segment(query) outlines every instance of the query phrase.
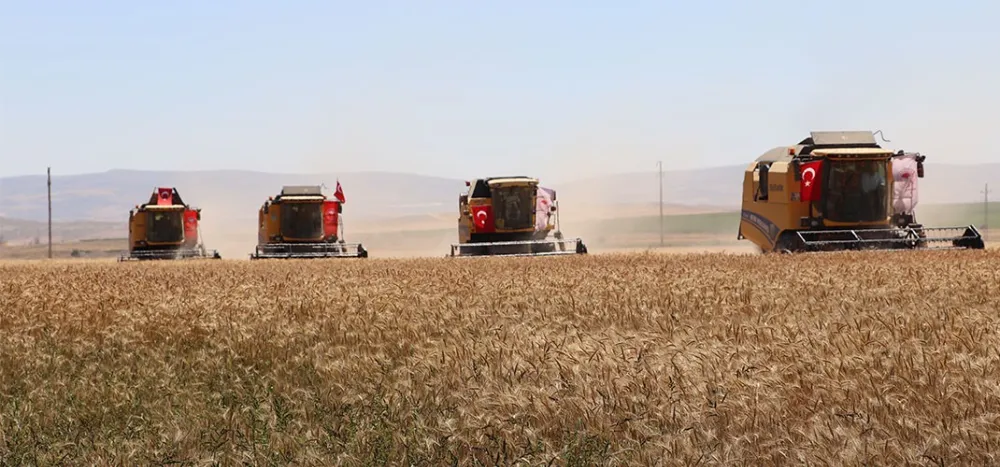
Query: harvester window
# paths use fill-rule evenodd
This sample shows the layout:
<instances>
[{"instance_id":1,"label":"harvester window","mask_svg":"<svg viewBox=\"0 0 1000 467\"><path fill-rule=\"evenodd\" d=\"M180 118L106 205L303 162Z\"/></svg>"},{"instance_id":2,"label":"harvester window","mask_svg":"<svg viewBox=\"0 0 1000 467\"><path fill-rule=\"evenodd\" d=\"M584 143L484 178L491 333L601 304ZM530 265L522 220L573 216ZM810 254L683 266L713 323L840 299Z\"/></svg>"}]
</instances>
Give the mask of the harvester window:
<instances>
[{"instance_id":1,"label":"harvester window","mask_svg":"<svg viewBox=\"0 0 1000 467\"><path fill-rule=\"evenodd\" d=\"M768 183L769 165L765 164L759 164L758 167L759 174L758 179L758 194L757 199L765 201L768 200Z\"/></svg>"},{"instance_id":2,"label":"harvester window","mask_svg":"<svg viewBox=\"0 0 1000 467\"><path fill-rule=\"evenodd\" d=\"M183 220L181 211L149 211L147 221L147 240L153 242L178 242L183 240Z\"/></svg>"},{"instance_id":3,"label":"harvester window","mask_svg":"<svg viewBox=\"0 0 1000 467\"><path fill-rule=\"evenodd\" d=\"M874 222L883 220L889 214L886 161L856 160L831 161L825 178L824 215L831 220L841 222Z\"/></svg>"},{"instance_id":4,"label":"harvester window","mask_svg":"<svg viewBox=\"0 0 1000 467\"><path fill-rule=\"evenodd\" d=\"M536 188L532 186L508 186L498 187L494 186L491 190L493 197L492 205L495 218L501 221L504 228L511 229L520 229L529 228L534 225L535 196Z\"/></svg>"},{"instance_id":5,"label":"harvester window","mask_svg":"<svg viewBox=\"0 0 1000 467\"><path fill-rule=\"evenodd\" d=\"M281 232L284 237L296 239L314 239L321 238L323 234L323 228L322 203L288 203L283 205L280 212L281 220Z\"/></svg>"},{"instance_id":6,"label":"harvester window","mask_svg":"<svg viewBox=\"0 0 1000 467\"><path fill-rule=\"evenodd\" d=\"M476 181L472 191L472 198L487 198L491 196L491 192L489 186L485 180L480 179Z\"/></svg>"}]
</instances>

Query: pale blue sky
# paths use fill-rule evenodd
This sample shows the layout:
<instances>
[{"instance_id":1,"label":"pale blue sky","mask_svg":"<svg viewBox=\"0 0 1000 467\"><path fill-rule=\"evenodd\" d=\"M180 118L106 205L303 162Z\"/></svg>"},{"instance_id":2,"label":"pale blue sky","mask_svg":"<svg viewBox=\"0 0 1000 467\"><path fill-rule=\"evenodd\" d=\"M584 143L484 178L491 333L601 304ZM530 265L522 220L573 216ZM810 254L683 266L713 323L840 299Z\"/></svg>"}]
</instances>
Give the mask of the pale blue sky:
<instances>
[{"instance_id":1,"label":"pale blue sky","mask_svg":"<svg viewBox=\"0 0 1000 467\"><path fill-rule=\"evenodd\" d=\"M655 170L658 158L669 168L744 164L772 146L794 143L812 129L882 129L895 147L927 152L934 161L962 163L1000 161L994 142L1000 104L1000 2L886 2L720 1L690 2L504 1L190 1L0 1L0 176L43 172L48 164L60 175L114 169L201 169L238 168L283 172L387 170L464 178L516 173L563 179L609 171Z\"/></svg>"}]
</instances>

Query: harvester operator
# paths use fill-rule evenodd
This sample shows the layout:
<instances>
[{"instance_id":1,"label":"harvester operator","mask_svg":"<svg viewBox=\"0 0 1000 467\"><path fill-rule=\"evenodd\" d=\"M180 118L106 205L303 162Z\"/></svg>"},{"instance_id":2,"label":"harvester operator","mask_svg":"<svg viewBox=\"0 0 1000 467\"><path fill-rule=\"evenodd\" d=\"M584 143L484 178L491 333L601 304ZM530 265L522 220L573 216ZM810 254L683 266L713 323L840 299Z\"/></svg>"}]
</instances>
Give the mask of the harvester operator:
<instances>
[{"instance_id":1,"label":"harvester operator","mask_svg":"<svg viewBox=\"0 0 1000 467\"><path fill-rule=\"evenodd\" d=\"M861 163L861 182L862 198L864 202L864 219L874 219L878 214L880 206L885 193L885 188L886 182L883 174L879 173L877 164L873 161L866 161Z\"/></svg>"}]
</instances>

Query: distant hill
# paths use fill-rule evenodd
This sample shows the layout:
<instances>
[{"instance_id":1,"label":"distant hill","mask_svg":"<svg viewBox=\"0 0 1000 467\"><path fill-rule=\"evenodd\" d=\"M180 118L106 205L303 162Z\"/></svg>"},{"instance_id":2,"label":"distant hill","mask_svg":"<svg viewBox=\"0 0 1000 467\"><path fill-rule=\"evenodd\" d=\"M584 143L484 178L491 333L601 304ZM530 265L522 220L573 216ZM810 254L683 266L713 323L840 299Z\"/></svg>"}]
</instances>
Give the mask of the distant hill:
<instances>
[{"instance_id":1,"label":"distant hill","mask_svg":"<svg viewBox=\"0 0 1000 467\"><path fill-rule=\"evenodd\" d=\"M145 201L156 186L175 186L186 202L203 209L207 222L219 221L255 224L257 209L265 199L278 193L283 184L325 184L331 194L338 176L346 193L345 218L363 223L369 220L409 217L453 215L460 191L465 189L464 180L399 173L365 172L335 174L276 174L241 170L170 172L114 170L106 172L53 177L53 220L59 221L125 222L129 208ZM556 189L564 213L579 217L614 205L615 209L658 202L659 190L656 171L643 173L610 174L599 178L561 181L542 180L543 184ZM663 197L670 209L712 211L738 209L744 165L664 172ZM1000 163L966 166L928 162L925 177L921 182L921 205L975 202L982 199L981 191L985 183L994 182L1000 191ZM0 217L46 221L46 184L44 175L0 178Z\"/></svg>"},{"instance_id":2,"label":"distant hill","mask_svg":"<svg viewBox=\"0 0 1000 467\"><path fill-rule=\"evenodd\" d=\"M127 238L127 229L126 222L60 221L53 223L53 242L60 243L99 238ZM20 244L28 243L37 239L41 243L47 243L48 237L47 222L32 220L15 219L0 217L0 240Z\"/></svg>"},{"instance_id":3,"label":"distant hill","mask_svg":"<svg viewBox=\"0 0 1000 467\"><path fill-rule=\"evenodd\" d=\"M276 174L237 170L215 171L147 171L113 170L106 172L77 175L53 176L53 219L60 221L80 220L125 222L130 208L146 201L156 186L176 187L184 201L203 210L207 218L230 219L255 219L257 210L267 197L277 195L283 185L308 184L325 184L332 195L338 176L348 199L344 212L355 216L378 215L408 215L443 211L454 204L458 194L464 187L464 181L416 175L388 173L304 174ZM44 175L0 178L0 216L41 221L46 220L46 181Z\"/></svg>"},{"instance_id":4,"label":"distant hill","mask_svg":"<svg viewBox=\"0 0 1000 467\"><path fill-rule=\"evenodd\" d=\"M665 203L684 205L698 205L738 209L741 199L743 176L746 165L740 165L688 170L664 171L663 198ZM983 196L982 191L986 183L993 184L991 199L1000 199L1000 163L972 165L954 165L937 163L929 159L925 166L925 178L919 180L920 194L920 205L925 205L982 202ZM602 177L563 183L557 186L559 198L571 201L575 204L584 200L598 204L655 203L658 199L657 172L642 173L610 174Z\"/></svg>"},{"instance_id":5,"label":"distant hill","mask_svg":"<svg viewBox=\"0 0 1000 467\"><path fill-rule=\"evenodd\" d=\"M663 170L663 203L672 205L713 207L715 211L719 207L736 209L740 204L744 165L686 170ZM595 205L622 205L644 203L657 203L659 199L658 172L610 174L597 178L569 181L554 186L561 203Z\"/></svg>"}]
</instances>

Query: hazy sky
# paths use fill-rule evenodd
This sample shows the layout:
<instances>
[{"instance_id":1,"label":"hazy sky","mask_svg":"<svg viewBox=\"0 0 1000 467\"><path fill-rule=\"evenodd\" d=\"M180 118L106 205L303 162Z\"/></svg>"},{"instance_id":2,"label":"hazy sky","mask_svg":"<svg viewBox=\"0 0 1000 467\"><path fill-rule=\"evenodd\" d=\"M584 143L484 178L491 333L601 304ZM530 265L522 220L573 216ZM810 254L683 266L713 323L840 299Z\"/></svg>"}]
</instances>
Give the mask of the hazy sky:
<instances>
[{"instance_id":1,"label":"hazy sky","mask_svg":"<svg viewBox=\"0 0 1000 467\"><path fill-rule=\"evenodd\" d=\"M610 171L655 170L659 158L670 168L745 164L772 146L797 143L811 129L883 129L892 147L927 152L931 161L961 163L1000 161L995 134L1000 125L1000 27L1000 2L946 2L660 1L294 1L217 0L213 1L0 1L0 176L43 172L49 164L58 175L114 169L199 169L238 168L282 172L388 170L463 178L514 173L561 179Z\"/></svg>"}]
</instances>

